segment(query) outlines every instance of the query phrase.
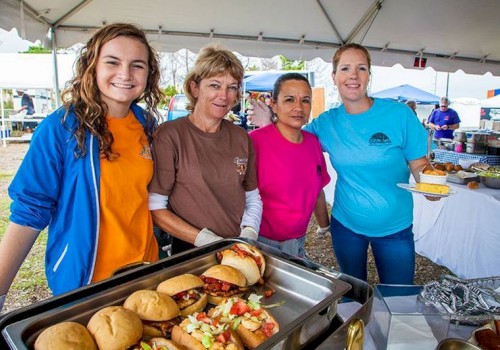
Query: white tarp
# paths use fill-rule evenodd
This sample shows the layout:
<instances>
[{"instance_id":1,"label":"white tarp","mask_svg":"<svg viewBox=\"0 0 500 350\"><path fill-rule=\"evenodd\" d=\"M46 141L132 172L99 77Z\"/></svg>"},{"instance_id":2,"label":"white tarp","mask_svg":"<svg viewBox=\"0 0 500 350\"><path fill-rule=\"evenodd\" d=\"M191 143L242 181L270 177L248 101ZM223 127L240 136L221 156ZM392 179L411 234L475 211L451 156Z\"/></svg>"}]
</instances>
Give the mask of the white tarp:
<instances>
[{"instance_id":1,"label":"white tarp","mask_svg":"<svg viewBox=\"0 0 500 350\"><path fill-rule=\"evenodd\" d=\"M310 60L319 56L329 62L336 47L346 42L359 42L371 49L374 65L389 66L399 63L407 68L413 67L415 56L427 58L427 65L438 71L456 72L459 68L467 73L500 75L500 0L277 0L146 0L0 0L0 27L9 30L15 26L29 40L43 39L49 28L54 28L58 47L67 47L79 42L85 42L95 29L101 27L104 23L127 22L139 24L148 31L150 39L159 51L173 52L185 47L196 53L201 46L213 41L220 42L230 49L246 56L269 57L281 54L289 58Z\"/></svg>"},{"instance_id":2,"label":"white tarp","mask_svg":"<svg viewBox=\"0 0 500 350\"><path fill-rule=\"evenodd\" d=\"M9 89L23 89L25 88L34 89L54 88L54 72L52 62L52 56L49 54L0 54L0 67L3 67L0 76L0 88ZM63 87L66 82L73 76L72 66L75 59L75 55L69 54L59 54L57 58L59 62L58 75L59 86Z\"/></svg>"}]
</instances>

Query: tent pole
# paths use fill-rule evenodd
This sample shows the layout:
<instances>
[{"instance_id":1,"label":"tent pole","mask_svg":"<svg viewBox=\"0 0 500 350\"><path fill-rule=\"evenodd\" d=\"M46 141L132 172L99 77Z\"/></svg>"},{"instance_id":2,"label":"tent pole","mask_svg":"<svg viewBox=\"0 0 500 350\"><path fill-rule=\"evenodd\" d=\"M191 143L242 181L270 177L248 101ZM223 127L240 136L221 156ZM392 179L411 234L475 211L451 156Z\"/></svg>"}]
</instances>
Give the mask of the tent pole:
<instances>
[{"instance_id":1,"label":"tent pole","mask_svg":"<svg viewBox=\"0 0 500 350\"><path fill-rule=\"evenodd\" d=\"M54 27L50 28L52 39L52 51L54 79L54 91L56 99L56 109L60 106L61 102L60 98L59 83L58 74L57 53L57 43L56 32Z\"/></svg>"},{"instance_id":2,"label":"tent pole","mask_svg":"<svg viewBox=\"0 0 500 350\"><path fill-rule=\"evenodd\" d=\"M1 131L2 129L2 143L3 147L7 147L6 135L5 118L5 114L4 101L3 92L4 92L3 88L0 88L0 94L1 112L1 116L2 126Z\"/></svg>"}]
</instances>

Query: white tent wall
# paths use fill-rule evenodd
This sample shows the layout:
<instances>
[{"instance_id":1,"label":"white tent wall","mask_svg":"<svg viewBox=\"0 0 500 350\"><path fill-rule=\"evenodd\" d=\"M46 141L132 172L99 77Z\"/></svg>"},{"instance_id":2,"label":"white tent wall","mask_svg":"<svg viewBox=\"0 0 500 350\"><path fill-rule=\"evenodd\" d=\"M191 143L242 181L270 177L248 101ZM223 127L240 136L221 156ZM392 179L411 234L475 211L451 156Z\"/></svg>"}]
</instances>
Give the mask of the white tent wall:
<instances>
[{"instance_id":1,"label":"white tent wall","mask_svg":"<svg viewBox=\"0 0 500 350\"><path fill-rule=\"evenodd\" d=\"M54 86L54 73L52 63L52 55L48 54L0 54L0 67L3 67L0 77L0 88L9 89L39 89L48 88L52 89ZM58 73L59 71L58 80L59 86L63 87L66 82L73 76L72 66L76 56L73 54L58 54L57 57L59 64Z\"/></svg>"}]
</instances>

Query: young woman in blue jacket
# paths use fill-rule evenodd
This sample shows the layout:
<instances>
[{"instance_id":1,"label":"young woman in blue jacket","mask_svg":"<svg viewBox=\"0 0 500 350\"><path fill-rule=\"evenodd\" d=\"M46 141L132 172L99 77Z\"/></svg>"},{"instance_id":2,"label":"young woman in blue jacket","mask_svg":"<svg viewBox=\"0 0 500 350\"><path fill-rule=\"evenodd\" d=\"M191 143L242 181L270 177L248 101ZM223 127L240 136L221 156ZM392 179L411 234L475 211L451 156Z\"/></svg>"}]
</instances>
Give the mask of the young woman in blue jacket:
<instances>
[{"instance_id":1,"label":"young woman in blue jacket","mask_svg":"<svg viewBox=\"0 0 500 350\"><path fill-rule=\"evenodd\" d=\"M160 70L157 53L151 48L142 29L130 24L112 24L102 28L88 41L75 65L75 75L62 94L64 105L46 118L39 126L33 136L29 150L9 188L9 195L12 199L10 221L0 246L0 295L5 296L17 272L40 232L48 226L48 239L46 251L45 267L48 284L55 295L110 277L115 269L133 263L158 260L158 246L153 233L152 217L149 211L147 186L153 174L153 163L150 146L158 112L155 108L162 96L159 86ZM142 99L147 106L145 111L135 103Z\"/></svg>"}]
</instances>

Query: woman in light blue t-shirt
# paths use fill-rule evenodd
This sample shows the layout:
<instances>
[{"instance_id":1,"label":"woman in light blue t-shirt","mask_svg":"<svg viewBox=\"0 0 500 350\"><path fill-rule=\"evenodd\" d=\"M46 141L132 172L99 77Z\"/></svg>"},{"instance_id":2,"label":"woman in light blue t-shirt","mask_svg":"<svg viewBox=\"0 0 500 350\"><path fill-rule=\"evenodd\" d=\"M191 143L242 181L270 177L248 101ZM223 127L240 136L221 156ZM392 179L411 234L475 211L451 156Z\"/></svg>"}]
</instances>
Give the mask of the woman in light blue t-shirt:
<instances>
[{"instance_id":1,"label":"woman in light blue t-shirt","mask_svg":"<svg viewBox=\"0 0 500 350\"><path fill-rule=\"evenodd\" d=\"M371 245L381 283L392 284L413 284L415 265L414 243L412 230L413 212L413 201L410 193L398 187L396 183L408 183L410 172L419 182L419 172L430 163L426 157L427 147L427 133L410 108L401 102L369 98L367 92L370 76L371 61L369 53L362 45L348 43L337 50L333 58L333 78L343 102L339 107L325 112L305 127L318 137L324 151L328 152L331 162L338 175L335 191L331 222L332 243L341 271L363 280L367 280L367 250Z\"/></svg>"}]
</instances>

